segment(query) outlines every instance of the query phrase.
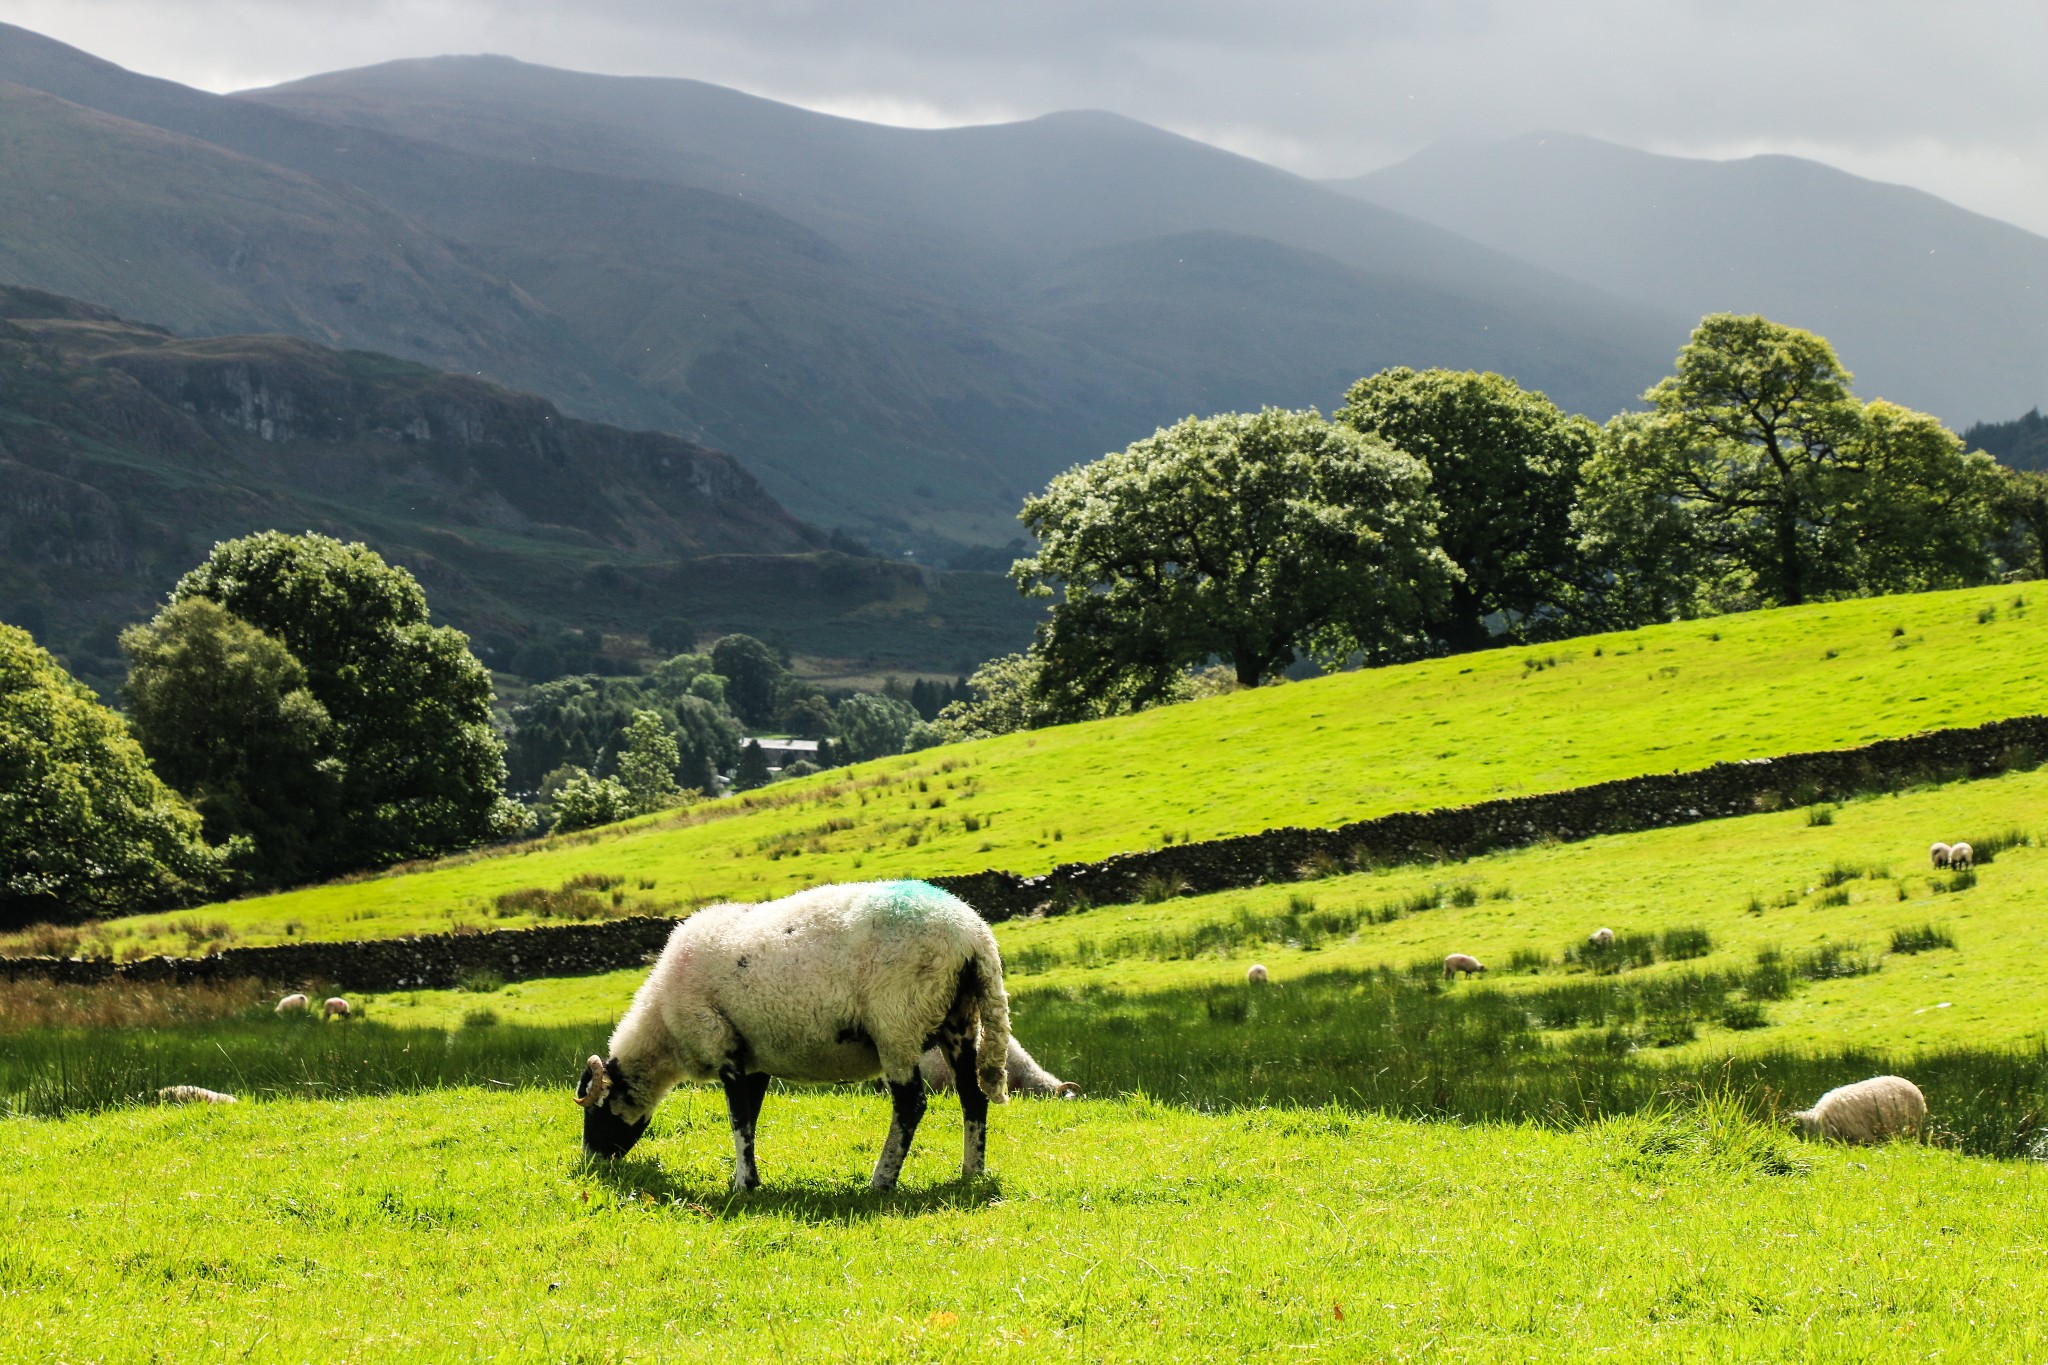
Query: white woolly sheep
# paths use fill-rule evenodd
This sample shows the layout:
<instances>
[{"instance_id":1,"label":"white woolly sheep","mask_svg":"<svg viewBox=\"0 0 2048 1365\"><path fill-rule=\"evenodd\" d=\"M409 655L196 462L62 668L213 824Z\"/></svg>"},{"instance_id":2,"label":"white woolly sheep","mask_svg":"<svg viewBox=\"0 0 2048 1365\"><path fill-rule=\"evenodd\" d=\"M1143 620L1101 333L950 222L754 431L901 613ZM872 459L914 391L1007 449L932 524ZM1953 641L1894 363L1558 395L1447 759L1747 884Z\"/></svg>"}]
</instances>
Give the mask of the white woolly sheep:
<instances>
[{"instance_id":1,"label":"white woolly sheep","mask_svg":"<svg viewBox=\"0 0 2048 1365\"><path fill-rule=\"evenodd\" d=\"M310 1007L309 997L303 993L294 993L281 998L274 1011L280 1015L290 1013L303 1013L308 1011Z\"/></svg>"},{"instance_id":2,"label":"white woolly sheep","mask_svg":"<svg viewBox=\"0 0 2048 1365\"><path fill-rule=\"evenodd\" d=\"M1952 854L1952 849L1950 845L1942 842L1935 842L1930 847L1929 852L1932 865L1935 869L1945 869L1949 867Z\"/></svg>"},{"instance_id":3,"label":"white woolly sheep","mask_svg":"<svg viewBox=\"0 0 2048 1365\"><path fill-rule=\"evenodd\" d=\"M1077 1083L1061 1080L1045 1070L1026 1050L1013 1034L1009 1040L1006 1059L1007 1086L1011 1094L1032 1094L1068 1099L1078 1098L1081 1092ZM920 1070L928 1087L937 1092L951 1091L955 1084L953 1071L940 1048L927 1049L920 1060Z\"/></svg>"},{"instance_id":4,"label":"white woolly sheep","mask_svg":"<svg viewBox=\"0 0 2048 1365\"><path fill-rule=\"evenodd\" d=\"M1488 969L1473 956L1463 953L1452 953L1444 959L1444 977L1448 979L1461 974L1483 973Z\"/></svg>"},{"instance_id":5,"label":"white woolly sheep","mask_svg":"<svg viewBox=\"0 0 2048 1365\"><path fill-rule=\"evenodd\" d=\"M1262 964L1253 964L1247 969L1246 978L1248 983L1254 985L1262 985L1267 984L1269 977L1267 968Z\"/></svg>"},{"instance_id":6,"label":"white woolly sheep","mask_svg":"<svg viewBox=\"0 0 2048 1365\"><path fill-rule=\"evenodd\" d=\"M1924 1128L1928 1109L1922 1092L1910 1081L1898 1076L1883 1075L1833 1089L1822 1096L1811 1108L1787 1116L1804 1136L1860 1145L1877 1144L1895 1136L1917 1136Z\"/></svg>"},{"instance_id":7,"label":"white woolly sheep","mask_svg":"<svg viewBox=\"0 0 2048 1365\"><path fill-rule=\"evenodd\" d=\"M1588 941L1591 946L1598 948L1605 948L1613 946L1615 935L1611 928L1603 926L1596 929L1588 936Z\"/></svg>"},{"instance_id":8,"label":"white woolly sheep","mask_svg":"<svg viewBox=\"0 0 2048 1365\"><path fill-rule=\"evenodd\" d=\"M237 1096L194 1085L174 1085L161 1088L158 1092L158 1101L163 1104L233 1104L238 1102Z\"/></svg>"},{"instance_id":9,"label":"white woolly sheep","mask_svg":"<svg viewBox=\"0 0 2048 1365\"><path fill-rule=\"evenodd\" d=\"M326 1000L323 1007L323 1017L348 1019L351 1014L351 1005L346 999L339 997L331 997Z\"/></svg>"},{"instance_id":10,"label":"white woolly sheep","mask_svg":"<svg viewBox=\"0 0 2048 1365\"><path fill-rule=\"evenodd\" d=\"M719 1079L724 1086L736 1155L733 1191L759 1187L754 1148L757 1119L770 1077L818 1083L886 1079L892 1100L892 1125L869 1182L873 1191L893 1189L927 1104L920 1058L936 1045L954 1070L977 1081L958 1089L965 1123L963 1177L979 1174L984 1164L988 1103L1006 1100L1009 1015L998 948L986 923L964 902L924 882L901 881L816 887L766 904L706 906L678 925L609 1042L609 1058L590 1057L575 1089L584 1111L583 1149L592 1156L620 1157L638 1141L654 1108L679 1081Z\"/></svg>"},{"instance_id":11,"label":"white woolly sheep","mask_svg":"<svg viewBox=\"0 0 2048 1365\"><path fill-rule=\"evenodd\" d=\"M1974 865L1974 851L1970 843L1958 841L1950 846L1948 865L1953 870L1971 869Z\"/></svg>"}]
</instances>

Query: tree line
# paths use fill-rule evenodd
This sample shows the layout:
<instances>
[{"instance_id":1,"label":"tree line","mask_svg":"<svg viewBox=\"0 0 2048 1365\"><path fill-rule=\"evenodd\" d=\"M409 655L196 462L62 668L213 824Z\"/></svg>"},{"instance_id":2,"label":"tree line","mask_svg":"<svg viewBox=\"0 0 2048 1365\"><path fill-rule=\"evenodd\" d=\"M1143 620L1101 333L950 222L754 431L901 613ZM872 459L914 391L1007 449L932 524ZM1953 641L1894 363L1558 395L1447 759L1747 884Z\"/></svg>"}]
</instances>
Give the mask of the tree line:
<instances>
[{"instance_id":1,"label":"tree line","mask_svg":"<svg viewBox=\"0 0 2048 1365\"><path fill-rule=\"evenodd\" d=\"M942 712L938 728L954 739L1141 708L1223 686L1257 686L1305 660L1332 669L1825 598L1967 586L2003 575L2048 573L2048 476L2001 467L1925 413L1853 395L1850 376L1824 338L1758 316L1708 315L1639 410L1597 425L1496 374L1396 368L1357 381L1333 415L1275 409L1189 419L1054 479L1020 514L1038 547L1011 570L1023 591L1051 600L1030 650L988 664L974 676L976 698Z\"/></svg>"},{"instance_id":2,"label":"tree line","mask_svg":"<svg viewBox=\"0 0 2048 1365\"><path fill-rule=\"evenodd\" d=\"M117 716L20 628L0 625L0 927L169 907L231 892L309 882L527 834L607 823L777 776L748 730L781 729L818 739L817 759L781 769L784 777L940 742L929 720L965 693L965 683L888 681L881 692L832 695L797 678L774 648L745 635L725 635L703 653L678 652L638 677L583 675L539 685L497 712L491 677L461 632L432 624L419 582L366 547L319 535L266 532L223 543L176 584L160 612L120 636L130 666Z\"/></svg>"}]
</instances>

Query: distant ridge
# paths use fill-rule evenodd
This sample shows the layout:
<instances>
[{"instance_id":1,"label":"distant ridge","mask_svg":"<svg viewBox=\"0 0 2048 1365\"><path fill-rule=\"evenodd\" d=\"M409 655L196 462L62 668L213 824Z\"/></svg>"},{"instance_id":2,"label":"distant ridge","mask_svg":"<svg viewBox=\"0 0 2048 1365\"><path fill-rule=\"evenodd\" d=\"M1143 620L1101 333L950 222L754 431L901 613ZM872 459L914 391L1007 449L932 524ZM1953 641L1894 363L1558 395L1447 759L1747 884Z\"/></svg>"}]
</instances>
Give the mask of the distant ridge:
<instances>
[{"instance_id":1,"label":"distant ridge","mask_svg":"<svg viewBox=\"0 0 2048 1365\"><path fill-rule=\"evenodd\" d=\"M1346 193L1414 215L1516 256L1652 306L1696 316L1711 311L1755 311L1826 335L1857 377L1857 390L1933 411L1953 425L2006 418L2048 401L2048 239L1969 211L1921 191L1870 181L1812 161L1782 155L1711 161L1651 154L1586 137L1540 132L1502 141L1445 143L1371 175L1328 183Z\"/></svg>"}]
</instances>

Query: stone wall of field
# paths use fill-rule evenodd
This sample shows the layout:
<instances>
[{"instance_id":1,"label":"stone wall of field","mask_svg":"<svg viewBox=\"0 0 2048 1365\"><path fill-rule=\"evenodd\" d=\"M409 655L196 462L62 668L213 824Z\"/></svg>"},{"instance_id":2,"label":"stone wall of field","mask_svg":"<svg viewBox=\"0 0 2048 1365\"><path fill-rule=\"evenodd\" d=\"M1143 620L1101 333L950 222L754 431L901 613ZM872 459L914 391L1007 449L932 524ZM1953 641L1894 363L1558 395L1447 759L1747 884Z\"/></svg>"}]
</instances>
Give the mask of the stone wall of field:
<instances>
[{"instance_id":1,"label":"stone wall of field","mask_svg":"<svg viewBox=\"0 0 2048 1365\"><path fill-rule=\"evenodd\" d=\"M1065 864L1037 877L990 871L929 879L970 903L990 921L1309 879L1359 867L1453 860L1549 840L1572 841L1768 811L1933 781L1986 776L2033 766L2048 754L2048 716L2030 716L1835 750L1725 763L1695 771L1624 779L1561 791L1423 812L1398 813L1328 829L1285 827L1260 833L1113 856L1100 862ZM472 973L491 972L509 980L594 974L649 962L677 920L640 917L495 932L228 949L203 958L153 958L131 963L45 958L0 958L0 978L32 977L81 984L118 980L191 982L256 977L285 985L318 982L367 991L454 986Z\"/></svg>"},{"instance_id":2,"label":"stone wall of field","mask_svg":"<svg viewBox=\"0 0 2048 1365\"><path fill-rule=\"evenodd\" d=\"M1751 814L1935 780L1985 776L2033 766L2048 754L2048 716L2032 716L1872 743L1863 747L1721 763L1701 770L1618 780L1550 793L1494 800L1456 808L1393 814L1329 829L1282 827L1261 833L1113 856L1100 862L1067 864L1029 878L996 871L930 879L965 899L990 920L1301 880L1360 867L1458 859L1548 840L1570 841Z\"/></svg>"},{"instance_id":3,"label":"stone wall of field","mask_svg":"<svg viewBox=\"0 0 2048 1365\"><path fill-rule=\"evenodd\" d=\"M541 977L589 975L642 964L657 954L677 921L658 917L635 917L615 920L465 934L444 934L382 940L298 943L260 947L230 948L198 958L156 957L118 964L102 960L0 957L0 978L34 977L70 984L94 984L117 980L188 984L254 977L287 985L326 983L345 990L386 991L410 988L450 988L476 973L492 972L508 981Z\"/></svg>"}]
</instances>

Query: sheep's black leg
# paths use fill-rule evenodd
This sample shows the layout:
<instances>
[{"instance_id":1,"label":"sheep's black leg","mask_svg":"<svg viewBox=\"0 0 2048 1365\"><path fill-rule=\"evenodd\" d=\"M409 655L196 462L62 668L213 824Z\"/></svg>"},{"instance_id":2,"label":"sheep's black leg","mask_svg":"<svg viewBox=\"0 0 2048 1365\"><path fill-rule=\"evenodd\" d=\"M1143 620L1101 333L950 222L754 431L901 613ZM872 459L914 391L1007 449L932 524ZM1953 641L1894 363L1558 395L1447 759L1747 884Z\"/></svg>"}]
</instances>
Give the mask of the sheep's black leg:
<instances>
[{"instance_id":1,"label":"sheep's black leg","mask_svg":"<svg viewBox=\"0 0 2048 1365\"><path fill-rule=\"evenodd\" d=\"M989 1100L979 1086L974 1037L969 1036L953 1042L948 1049L948 1061L954 1073L963 1116L964 1132L963 1179L980 1175L984 1168Z\"/></svg>"},{"instance_id":2,"label":"sheep's black leg","mask_svg":"<svg viewBox=\"0 0 2048 1365\"><path fill-rule=\"evenodd\" d=\"M926 1107L925 1086L921 1071L913 1067L907 1083L888 1082L892 1103L892 1121L889 1133L871 1178L870 1190L887 1191L894 1187Z\"/></svg>"},{"instance_id":3,"label":"sheep's black leg","mask_svg":"<svg viewBox=\"0 0 2048 1365\"><path fill-rule=\"evenodd\" d=\"M755 1160L755 1143L756 1127L769 1079L765 1073L746 1073L730 1066L721 1073L735 1147L735 1167L732 1183L733 1192L742 1192L759 1187L760 1181Z\"/></svg>"}]
</instances>

